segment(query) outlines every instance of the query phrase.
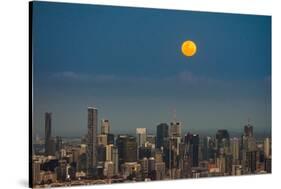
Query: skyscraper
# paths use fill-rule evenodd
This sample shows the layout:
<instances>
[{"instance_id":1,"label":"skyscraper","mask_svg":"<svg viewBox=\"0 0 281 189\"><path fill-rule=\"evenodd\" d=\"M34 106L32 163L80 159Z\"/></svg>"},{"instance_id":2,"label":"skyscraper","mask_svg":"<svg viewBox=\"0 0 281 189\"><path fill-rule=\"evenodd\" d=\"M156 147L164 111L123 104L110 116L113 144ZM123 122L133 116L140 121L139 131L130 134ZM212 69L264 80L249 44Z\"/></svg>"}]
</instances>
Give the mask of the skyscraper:
<instances>
[{"instance_id":1,"label":"skyscraper","mask_svg":"<svg viewBox=\"0 0 281 189\"><path fill-rule=\"evenodd\" d=\"M124 150L125 140L127 139L128 135L118 135L116 142L116 145L118 149L118 163L119 167L118 165L119 169L121 166L122 163L123 165L124 161Z\"/></svg>"},{"instance_id":2,"label":"skyscraper","mask_svg":"<svg viewBox=\"0 0 281 189\"><path fill-rule=\"evenodd\" d=\"M123 153L124 153L123 157L125 162L136 162L137 160L137 145L136 138L132 136L128 136L124 142L124 149Z\"/></svg>"},{"instance_id":3,"label":"skyscraper","mask_svg":"<svg viewBox=\"0 0 281 189\"><path fill-rule=\"evenodd\" d=\"M144 145L146 141L146 128L136 128L136 132L137 140L138 147L144 146Z\"/></svg>"},{"instance_id":4,"label":"skyscraper","mask_svg":"<svg viewBox=\"0 0 281 189\"><path fill-rule=\"evenodd\" d=\"M180 137L181 135L181 129L182 125L181 122L174 121L170 123L170 136L173 137Z\"/></svg>"},{"instance_id":5,"label":"skyscraper","mask_svg":"<svg viewBox=\"0 0 281 189\"><path fill-rule=\"evenodd\" d=\"M231 152L233 159L233 161L235 164L238 163L240 151L239 148L240 150L240 146L239 139L237 138L232 138L230 141L230 146Z\"/></svg>"},{"instance_id":6,"label":"skyscraper","mask_svg":"<svg viewBox=\"0 0 281 189\"><path fill-rule=\"evenodd\" d=\"M205 160L209 160L210 156L209 158L210 152L210 146L209 148L210 144L211 137L207 136L205 138L204 136L203 143L203 159Z\"/></svg>"},{"instance_id":7,"label":"skyscraper","mask_svg":"<svg viewBox=\"0 0 281 189\"><path fill-rule=\"evenodd\" d=\"M110 133L110 129L109 120L105 119L101 120L101 134L109 134Z\"/></svg>"},{"instance_id":8,"label":"skyscraper","mask_svg":"<svg viewBox=\"0 0 281 189\"><path fill-rule=\"evenodd\" d=\"M194 167L198 167L199 163L199 141L200 143L199 139L199 135L197 134L193 134L192 139L192 166Z\"/></svg>"},{"instance_id":9,"label":"skyscraper","mask_svg":"<svg viewBox=\"0 0 281 189\"><path fill-rule=\"evenodd\" d=\"M52 113L48 112L46 112L45 115L45 151L46 155L51 155L52 142L51 141L51 128L52 120L51 116L52 118Z\"/></svg>"},{"instance_id":10,"label":"skyscraper","mask_svg":"<svg viewBox=\"0 0 281 189\"><path fill-rule=\"evenodd\" d=\"M248 123L248 124L244 126L244 135L247 137L253 137L253 126Z\"/></svg>"},{"instance_id":11,"label":"skyscraper","mask_svg":"<svg viewBox=\"0 0 281 189\"><path fill-rule=\"evenodd\" d=\"M162 123L158 125L157 128L156 146L158 148L160 148L164 146L164 141L168 138L169 132L169 128L168 124L164 123Z\"/></svg>"},{"instance_id":12,"label":"skyscraper","mask_svg":"<svg viewBox=\"0 0 281 189\"><path fill-rule=\"evenodd\" d=\"M263 145L264 149L264 152L265 158L269 158L270 156L270 139L269 138L265 138L264 141L264 147Z\"/></svg>"},{"instance_id":13,"label":"skyscraper","mask_svg":"<svg viewBox=\"0 0 281 189\"><path fill-rule=\"evenodd\" d=\"M95 168L96 167L97 159L97 134L98 116L98 111L97 109L92 107L88 107L88 168L91 169Z\"/></svg>"}]
</instances>

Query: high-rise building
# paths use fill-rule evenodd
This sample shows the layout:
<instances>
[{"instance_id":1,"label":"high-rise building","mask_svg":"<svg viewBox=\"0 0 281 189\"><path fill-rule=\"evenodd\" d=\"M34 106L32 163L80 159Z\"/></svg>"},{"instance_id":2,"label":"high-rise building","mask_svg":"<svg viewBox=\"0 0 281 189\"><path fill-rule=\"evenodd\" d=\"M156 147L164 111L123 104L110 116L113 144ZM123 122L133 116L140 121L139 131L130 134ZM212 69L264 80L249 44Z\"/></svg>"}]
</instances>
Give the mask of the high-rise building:
<instances>
[{"instance_id":1,"label":"high-rise building","mask_svg":"<svg viewBox=\"0 0 281 189\"><path fill-rule=\"evenodd\" d=\"M110 133L110 129L109 120L105 119L101 120L101 134L109 134Z\"/></svg>"},{"instance_id":2,"label":"high-rise building","mask_svg":"<svg viewBox=\"0 0 281 189\"><path fill-rule=\"evenodd\" d=\"M92 107L88 107L88 163L89 169L92 169L96 167L97 161L97 134L98 116L98 111L97 109Z\"/></svg>"},{"instance_id":3,"label":"high-rise building","mask_svg":"<svg viewBox=\"0 0 281 189\"><path fill-rule=\"evenodd\" d=\"M248 151L250 152L246 152L246 167L247 167L249 172L251 173L255 173L255 172L257 168L257 151Z\"/></svg>"},{"instance_id":4,"label":"high-rise building","mask_svg":"<svg viewBox=\"0 0 281 189\"><path fill-rule=\"evenodd\" d=\"M118 149L118 163L119 161L118 165L120 166L118 166L120 170L121 164L125 163L124 162L124 150L125 140L127 139L128 135L118 135L117 139L116 140L116 145Z\"/></svg>"},{"instance_id":5,"label":"high-rise building","mask_svg":"<svg viewBox=\"0 0 281 189\"><path fill-rule=\"evenodd\" d=\"M231 153L233 158L233 162L235 163L238 163L240 151L239 149L240 149L239 139L237 138L232 138L230 141L230 145Z\"/></svg>"},{"instance_id":6,"label":"high-rise building","mask_svg":"<svg viewBox=\"0 0 281 189\"><path fill-rule=\"evenodd\" d=\"M139 161L139 162L141 166L141 170L143 175L146 177L148 176L148 161L147 157L145 157L140 160Z\"/></svg>"},{"instance_id":7,"label":"high-rise building","mask_svg":"<svg viewBox=\"0 0 281 189\"><path fill-rule=\"evenodd\" d=\"M168 124L164 123L162 123L158 125L157 128L156 144L156 147L159 148L164 147L165 139L166 141L169 135L169 128Z\"/></svg>"},{"instance_id":8,"label":"high-rise building","mask_svg":"<svg viewBox=\"0 0 281 189\"><path fill-rule=\"evenodd\" d=\"M56 139L56 151L59 152L62 148L62 138L59 136L57 136Z\"/></svg>"},{"instance_id":9,"label":"high-rise building","mask_svg":"<svg viewBox=\"0 0 281 189\"><path fill-rule=\"evenodd\" d=\"M244 136L249 137L253 137L253 126L248 123L248 124L244 126Z\"/></svg>"},{"instance_id":10,"label":"high-rise building","mask_svg":"<svg viewBox=\"0 0 281 189\"><path fill-rule=\"evenodd\" d=\"M199 135L197 134L193 134L192 139L192 165L193 167L197 167L199 164L199 141L200 143L199 139Z\"/></svg>"},{"instance_id":11,"label":"high-rise building","mask_svg":"<svg viewBox=\"0 0 281 189\"><path fill-rule=\"evenodd\" d=\"M98 145L102 145L106 146L108 144L107 141L108 143L107 136L106 134L100 134L98 135L97 136L97 143Z\"/></svg>"},{"instance_id":12,"label":"high-rise building","mask_svg":"<svg viewBox=\"0 0 281 189\"><path fill-rule=\"evenodd\" d=\"M97 145L97 162L102 162L106 161L106 146L104 145Z\"/></svg>"},{"instance_id":13,"label":"high-rise building","mask_svg":"<svg viewBox=\"0 0 281 189\"><path fill-rule=\"evenodd\" d=\"M112 144L110 145L106 145L106 161L112 161L112 153L113 145Z\"/></svg>"},{"instance_id":14,"label":"high-rise building","mask_svg":"<svg viewBox=\"0 0 281 189\"><path fill-rule=\"evenodd\" d=\"M148 171L150 172L155 170L155 162L156 162L154 158L155 157L150 157L148 160Z\"/></svg>"},{"instance_id":15,"label":"high-rise building","mask_svg":"<svg viewBox=\"0 0 281 189\"><path fill-rule=\"evenodd\" d=\"M174 121L170 123L170 137L180 137L181 135L181 129L182 125L181 122Z\"/></svg>"},{"instance_id":16,"label":"high-rise building","mask_svg":"<svg viewBox=\"0 0 281 189\"><path fill-rule=\"evenodd\" d=\"M137 128L136 131L137 141L138 147L144 146L144 145L146 141L146 128Z\"/></svg>"},{"instance_id":17,"label":"high-rise building","mask_svg":"<svg viewBox=\"0 0 281 189\"><path fill-rule=\"evenodd\" d=\"M124 142L124 146L123 157L125 162L136 162L137 160L137 145L136 138L132 136L128 136Z\"/></svg>"},{"instance_id":18,"label":"high-rise building","mask_svg":"<svg viewBox=\"0 0 281 189\"><path fill-rule=\"evenodd\" d=\"M210 157L210 143L211 137L207 136L205 138L204 136L203 143L203 160L207 160L208 161Z\"/></svg>"},{"instance_id":19,"label":"high-rise building","mask_svg":"<svg viewBox=\"0 0 281 189\"><path fill-rule=\"evenodd\" d=\"M271 152L270 147L270 139L269 138L265 138L264 141L264 147L263 145L264 149L264 152L265 158L269 158L270 156L270 150Z\"/></svg>"},{"instance_id":20,"label":"high-rise building","mask_svg":"<svg viewBox=\"0 0 281 189\"><path fill-rule=\"evenodd\" d=\"M115 146L113 146L112 149L112 161L114 164L114 175L118 175L119 171L119 167L118 162L119 164L118 159L118 148Z\"/></svg>"},{"instance_id":21,"label":"high-rise building","mask_svg":"<svg viewBox=\"0 0 281 189\"><path fill-rule=\"evenodd\" d=\"M46 155L51 155L52 147L51 140L52 120L52 113L48 112L46 112L45 115L45 151Z\"/></svg>"}]
</instances>

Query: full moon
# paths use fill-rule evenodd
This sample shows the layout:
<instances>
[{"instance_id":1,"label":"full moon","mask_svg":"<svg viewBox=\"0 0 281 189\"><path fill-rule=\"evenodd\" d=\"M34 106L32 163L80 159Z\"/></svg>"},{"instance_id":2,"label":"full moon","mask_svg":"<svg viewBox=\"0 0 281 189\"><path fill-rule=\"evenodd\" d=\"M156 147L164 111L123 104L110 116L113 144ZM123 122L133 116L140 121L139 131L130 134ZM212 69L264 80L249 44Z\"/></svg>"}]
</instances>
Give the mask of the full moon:
<instances>
[{"instance_id":1,"label":"full moon","mask_svg":"<svg viewBox=\"0 0 281 189\"><path fill-rule=\"evenodd\" d=\"M197 49L196 45L193 41L189 40L185 41L182 43L182 44L181 48L182 52L185 56L190 57L194 55L195 55Z\"/></svg>"}]
</instances>

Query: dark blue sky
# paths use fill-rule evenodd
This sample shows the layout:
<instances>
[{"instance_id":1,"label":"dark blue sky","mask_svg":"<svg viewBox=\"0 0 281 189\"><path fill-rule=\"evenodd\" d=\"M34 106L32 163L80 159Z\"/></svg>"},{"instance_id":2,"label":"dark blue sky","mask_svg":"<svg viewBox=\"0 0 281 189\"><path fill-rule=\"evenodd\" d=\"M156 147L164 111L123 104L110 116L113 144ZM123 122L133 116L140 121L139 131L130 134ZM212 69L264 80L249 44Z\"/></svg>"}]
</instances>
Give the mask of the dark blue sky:
<instances>
[{"instance_id":1,"label":"dark blue sky","mask_svg":"<svg viewBox=\"0 0 281 189\"><path fill-rule=\"evenodd\" d=\"M86 133L87 125L87 106L94 106L99 107L99 118L109 118L113 132L133 132L138 127L147 127L149 132L154 132L157 124L161 122L169 122L173 116L173 110L176 109L177 119L183 122L183 130L196 132L201 131L213 133L216 129L225 128L239 133L249 117L257 132L271 132L271 17L265 16L222 14L169 10L150 9L59 3L34 2L33 36L34 44L34 120L36 132L43 134L44 122L44 112L49 111L53 112L53 119L54 135L71 136L79 136ZM188 39L195 41L198 50L196 55L191 58L184 57L180 50L182 42Z\"/></svg>"}]
</instances>

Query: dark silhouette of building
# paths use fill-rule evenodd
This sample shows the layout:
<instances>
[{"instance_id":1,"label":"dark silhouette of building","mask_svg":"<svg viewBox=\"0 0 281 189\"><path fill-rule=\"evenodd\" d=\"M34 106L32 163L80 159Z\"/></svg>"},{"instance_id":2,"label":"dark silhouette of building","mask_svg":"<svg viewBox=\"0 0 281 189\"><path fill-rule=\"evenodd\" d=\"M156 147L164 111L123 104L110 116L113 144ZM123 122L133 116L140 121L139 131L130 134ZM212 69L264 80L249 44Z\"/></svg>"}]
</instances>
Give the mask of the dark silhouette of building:
<instances>
[{"instance_id":1,"label":"dark silhouette of building","mask_svg":"<svg viewBox=\"0 0 281 189\"><path fill-rule=\"evenodd\" d=\"M197 134L193 134L192 137L192 155L191 153L192 157L192 166L194 167L198 167L199 163L199 135Z\"/></svg>"},{"instance_id":2,"label":"dark silhouette of building","mask_svg":"<svg viewBox=\"0 0 281 189\"><path fill-rule=\"evenodd\" d=\"M169 128L168 124L164 123L162 123L158 125L157 128L156 146L158 148L160 148L164 146L164 143L167 138L168 138L169 134Z\"/></svg>"},{"instance_id":3,"label":"dark silhouette of building","mask_svg":"<svg viewBox=\"0 0 281 189\"><path fill-rule=\"evenodd\" d=\"M59 136L57 136L56 139L56 151L59 152L62 148L62 138Z\"/></svg>"},{"instance_id":4,"label":"dark silhouette of building","mask_svg":"<svg viewBox=\"0 0 281 189\"><path fill-rule=\"evenodd\" d=\"M116 140L116 145L118 149L118 155L119 169L122 167L120 167L124 162L124 147L125 141L128 136L129 135L118 135L117 139Z\"/></svg>"},{"instance_id":5,"label":"dark silhouette of building","mask_svg":"<svg viewBox=\"0 0 281 189\"><path fill-rule=\"evenodd\" d=\"M91 170L95 168L97 163L97 134L98 116L98 111L97 109L92 107L88 107L88 134L87 138L88 148L88 166L89 170Z\"/></svg>"},{"instance_id":6,"label":"dark silhouette of building","mask_svg":"<svg viewBox=\"0 0 281 189\"><path fill-rule=\"evenodd\" d=\"M52 148L51 133L52 127L51 129L52 125L52 113L48 112L46 112L45 115L45 154L48 155L53 155L51 154Z\"/></svg>"}]
</instances>

